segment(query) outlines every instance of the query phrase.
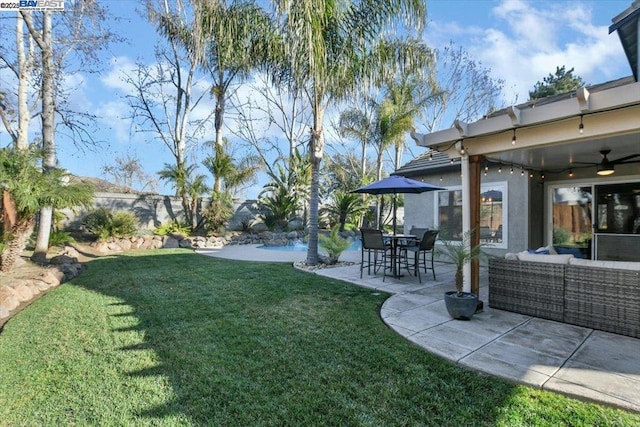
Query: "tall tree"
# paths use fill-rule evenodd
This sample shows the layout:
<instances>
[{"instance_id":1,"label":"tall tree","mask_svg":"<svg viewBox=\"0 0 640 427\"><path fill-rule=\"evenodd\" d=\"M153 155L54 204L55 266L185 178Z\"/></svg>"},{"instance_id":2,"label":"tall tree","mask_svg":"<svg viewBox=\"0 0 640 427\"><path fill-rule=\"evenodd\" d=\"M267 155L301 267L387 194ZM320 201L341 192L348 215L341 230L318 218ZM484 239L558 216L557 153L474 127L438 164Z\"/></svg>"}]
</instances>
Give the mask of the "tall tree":
<instances>
[{"instance_id":1,"label":"tall tree","mask_svg":"<svg viewBox=\"0 0 640 427\"><path fill-rule=\"evenodd\" d=\"M534 100L558 94L573 91L585 85L582 78L573 74L574 68L567 70L564 65L561 67L556 67L556 70L554 74L550 74L544 78L542 82L538 81L534 86L533 90L529 92L529 96L530 100Z\"/></svg>"},{"instance_id":2,"label":"tall tree","mask_svg":"<svg viewBox=\"0 0 640 427\"><path fill-rule=\"evenodd\" d=\"M115 158L113 165L106 165L102 167L102 172L107 175L113 180L115 184L126 187L126 189L132 189L136 187L142 191L149 188L149 191L155 191L156 183L154 179L145 172L138 158L130 154L124 156Z\"/></svg>"},{"instance_id":3,"label":"tall tree","mask_svg":"<svg viewBox=\"0 0 640 427\"><path fill-rule=\"evenodd\" d=\"M42 69L41 86L42 112L41 110L42 130L43 164L43 174L52 173L56 165L56 151L54 135L55 121L55 84L56 72L53 59L52 24L52 11L44 10L41 32L36 29L33 23L31 14L27 12L21 12L31 35L39 46L41 54L41 65ZM49 237L51 231L53 208L49 204L41 207L39 219L39 225L36 246L32 258L35 262L45 262Z\"/></svg>"},{"instance_id":4,"label":"tall tree","mask_svg":"<svg viewBox=\"0 0 640 427\"><path fill-rule=\"evenodd\" d=\"M355 139L360 145L360 177L364 178L367 172L367 149L372 142L375 127L374 120L374 111L371 100L364 98L359 106L355 106L351 108L344 110L340 115L338 126L338 131L342 137ZM360 181L362 184L364 181Z\"/></svg>"},{"instance_id":5,"label":"tall tree","mask_svg":"<svg viewBox=\"0 0 640 427\"><path fill-rule=\"evenodd\" d=\"M66 94L61 85L63 72L84 71L93 71L93 64L97 64L97 52L116 37L105 26L107 12L94 0L72 2L64 12L55 14L48 9L41 12L21 11L20 13L30 35L38 46L41 63L38 89L42 105L40 113L42 125L43 173L50 173L56 168L56 113L62 114L62 122L71 132L71 138L76 142L93 141L85 120L94 118L91 114L79 112L73 113L63 108ZM40 212L36 245L32 258L35 262L45 261L52 221L52 207L44 206ZM75 62L69 58L76 58Z\"/></svg>"},{"instance_id":6,"label":"tall tree","mask_svg":"<svg viewBox=\"0 0 640 427\"><path fill-rule=\"evenodd\" d=\"M473 60L466 51L452 44L434 53L437 59L435 71L425 85L435 99L427 105L421 123L425 126L428 133L453 126L455 120L466 122L474 121L497 108L497 100L501 93L504 84L502 80L493 79L489 70Z\"/></svg>"},{"instance_id":7,"label":"tall tree","mask_svg":"<svg viewBox=\"0 0 640 427\"><path fill-rule=\"evenodd\" d=\"M294 173L296 157L308 142L308 124L310 120L310 112L304 99L303 94L298 91L290 92L287 88L269 84L263 77L259 76L254 83L249 85L250 96L245 100L241 99L234 99L234 105L237 115L236 125L237 129L231 132L240 139L241 143L257 153L269 175L277 174L277 166L283 162L290 175ZM286 142L286 146L281 142L282 138Z\"/></svg>"},{"instance_id":8,"label":"tall tree","mask_svg":"<svg viewBox=\"0 0 640 427\"><path fill-rule=\"evenodd\" d=\"M217 145L223 146L223 126L226 103L229 98L232 84L245 80L258 65L263 64L272 42L271 36L273 27L270 17L266 10L249 1L243 0L234 0L229 2L222 0L193 0L195 20L195 24L192 28L179 25L172 19L162 19L160 28L173 40L179 41L187 50L195 55L198 65L207 71L212 80L211 94L215 99L215 115L214 122ZM221 192L222 183L217 176L214 183L214 192Z\"/></svg>"},{"instance_id":9,"label":"tall tree","mask_svg":"<svg viewBox=\"0 0 640 427\"><path fill-rule=\"evenodd\" d=\"M0 51L0 59L13 74L17 80L17 91L15 95L17 108L12 108L9 101L10 94L0 89L0 117L15 146L20 149L26 149L29 143L28 137L31 112L35 107L35 101L33 106L29 106L30 96L30 89L34 83L35 48L33 38L24 31L24 21L21 13L17 11L15 25L15 59L10 59L9 52ZM35 100L37 100L39 92L36 92Z\"/></svg>"},{"instance_id":10,"label":"tall tree","mask_svg":"<svg viewBox=\"0 0 640 427\"><path fill-rule=\"evenodd\" d=\"M379 47L386 42L384 30L404 23L406 31L422 28L426 14L426 6L423 0L356 1L352 0L327 1L308 0L274 0L282 31L286 60L284 72L279 77L289 77L290 87L302 90L307 97L313 117L309 147L311 170L309 233L309 247L306 262L314 266L318 261L318 218L320 165L324 155L324 115L329 106L354 94L358 88L364 87L400 67L409 68L418 64L423 65L422 59L409 54L404 44L385 43L395 49Z\"/></svg>"}]
</instances>

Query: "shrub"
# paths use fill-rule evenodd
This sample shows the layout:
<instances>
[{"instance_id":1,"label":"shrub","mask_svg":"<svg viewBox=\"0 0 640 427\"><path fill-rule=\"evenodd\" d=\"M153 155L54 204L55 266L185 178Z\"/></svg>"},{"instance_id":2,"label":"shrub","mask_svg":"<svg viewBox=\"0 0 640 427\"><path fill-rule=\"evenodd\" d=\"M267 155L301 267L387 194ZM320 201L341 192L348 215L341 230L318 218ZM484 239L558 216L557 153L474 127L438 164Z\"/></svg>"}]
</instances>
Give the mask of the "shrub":
<instances>
[{"instance_id":1,"label":"shrub","mask_svg":"<svg viewBox=\"0 0 640 427\"><path fill-rule=\"evenodd\" d=\"M100 240L104 241L111 237L126 237L134 235L137 230L137 219L133 214L126 212L112 212L106 208L99 208L86 215L84 223L88 231L96 236Z\"/></svg>"},{"instance_id":2,"label":"shrub","mask_svg":"<svg viewBox=\"0 0 640 427\"><path fill-rule=\"evenodd\" d=\"M68 232L58 230L54 230L50 233L49 242L49 247L59 246L59 247L67 245L67 244L76 243L75 238Z\"/></svg>"},{"instance_id":3,"label":"shrub","mask_svg":"<svg viewBox=\"0 0 640 427\"><path fill-rule=\"evenodd\" d=\"M215 232L219 232L223 230L225 225L233 215L233 203L230 194L214 192L210 206L202 213L205 224L206 231L210 233Z\"/></svg>"},{"instance_id":4,"label":"shrub","mask_svg":"<svg viewBox=\"0 0 640 427\"><path fill-rule=\"evenodd\" d=\"M165 225L161 225L154 230L153 234L155 235L164 236L170 233L179 233L185 236L189 236L191 233L191 228L189 225L181 223L178 220L174 220L169 223Z\"/></svg>"},{"instance_id":5,"label":"shrub","mask_svg":"<svg viewBox=\"0 0 640 427\"><path fill-rule=\"evenodd\" d=\"M331 232L328 236L324 235L319 235L319 246L327 252L329 259L329 264L333 264L337 263L340 256L342 252L343 252L350 246L350 242L346 239L342 238L339 234L339 230L340 226L337 225L332 228Z\"/></svg>"}]
</instances>

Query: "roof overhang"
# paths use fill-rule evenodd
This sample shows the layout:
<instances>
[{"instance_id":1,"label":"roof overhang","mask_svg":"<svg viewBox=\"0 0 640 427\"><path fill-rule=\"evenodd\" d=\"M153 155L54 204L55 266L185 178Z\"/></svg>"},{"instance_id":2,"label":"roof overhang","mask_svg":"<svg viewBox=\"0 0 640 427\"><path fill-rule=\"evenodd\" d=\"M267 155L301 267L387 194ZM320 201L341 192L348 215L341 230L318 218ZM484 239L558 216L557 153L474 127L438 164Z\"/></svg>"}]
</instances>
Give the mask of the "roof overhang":
<instances>
[{"instance_id":1,"label":"roof overhang","mask_svg":"<svg viewBox=\"0 0 640 427\"><path fill-rule=\"evenodd\" d=\"M544 169L565 167L573 161L589 161L598 162L600 158L599 149L610 148L615 151L615 157L637 153L640 131L640 84L629 79L618 85L605 85L592 92L584 86L568 96L559 97L558 101L541 104L531 103L510 107L497 114L475 122L428 134L411 133L417 145L447 153L451 157L458 157L461 145L469 155L482 155L492 160L537 169ZM580 133L580 122L584 127Z\"/></svg>"},{"instance_id":2,"label":"roof overhang","mask_svg":"<svg viewBox=\"0 0 640 427\"><path fill-rule=\"evenodd\" d=\"M636 0L630 7L612 19L613 24L609 28L609 33L617 31L620 40L632 70L636 82L639 78L640 56L640 43L638 37L640 26L640 0Z\"/></svg>"}]
</instances>

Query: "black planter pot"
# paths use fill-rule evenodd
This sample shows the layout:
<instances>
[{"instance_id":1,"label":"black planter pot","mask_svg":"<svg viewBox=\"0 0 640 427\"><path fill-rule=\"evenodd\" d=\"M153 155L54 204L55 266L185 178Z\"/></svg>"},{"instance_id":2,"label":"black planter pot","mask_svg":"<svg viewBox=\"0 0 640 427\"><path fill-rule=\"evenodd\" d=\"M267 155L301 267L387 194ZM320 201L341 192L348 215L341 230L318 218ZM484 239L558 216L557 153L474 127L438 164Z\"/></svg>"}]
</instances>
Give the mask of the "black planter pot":
<instances>
[{"instance_id":1,"label":"black planter pot","mask_svg":"<svg viewBox=\"0 0 640 427\"><path fill-rule=\"evenodd\" d=\"M457 291L450 291L445 293L444 299L447 311L452 318L460 320L470 320L472 316L476 313L478 302L478 298L475 294L464 292L463 291L462 296L457 296Z\"/></svg>"}]
</instances>

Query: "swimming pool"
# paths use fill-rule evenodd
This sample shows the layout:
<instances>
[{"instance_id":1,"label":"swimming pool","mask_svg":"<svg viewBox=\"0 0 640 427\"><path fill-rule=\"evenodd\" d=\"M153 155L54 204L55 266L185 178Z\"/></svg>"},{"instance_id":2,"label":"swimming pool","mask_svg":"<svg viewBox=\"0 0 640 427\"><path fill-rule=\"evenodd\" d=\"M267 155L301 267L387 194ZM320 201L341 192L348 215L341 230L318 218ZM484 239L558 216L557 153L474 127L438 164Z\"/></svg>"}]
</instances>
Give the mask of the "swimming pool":
<instances>
[{"instance_id":1,"label":"swimming pool","mask_svg":"<svg viewBox=\"0 0 640 427\"><path fill-rule=\"evenodd\" d=\"M281 246L271 246L261 245L256 248L267 250L279 251L298 252L307 251L308 247L307 243L302 243L300 242L293 245ZM345 250L350 251L361 251L361 240L356 240ZM320 247L319 250L323 250Z\"/></svg>"}]
</instances>

